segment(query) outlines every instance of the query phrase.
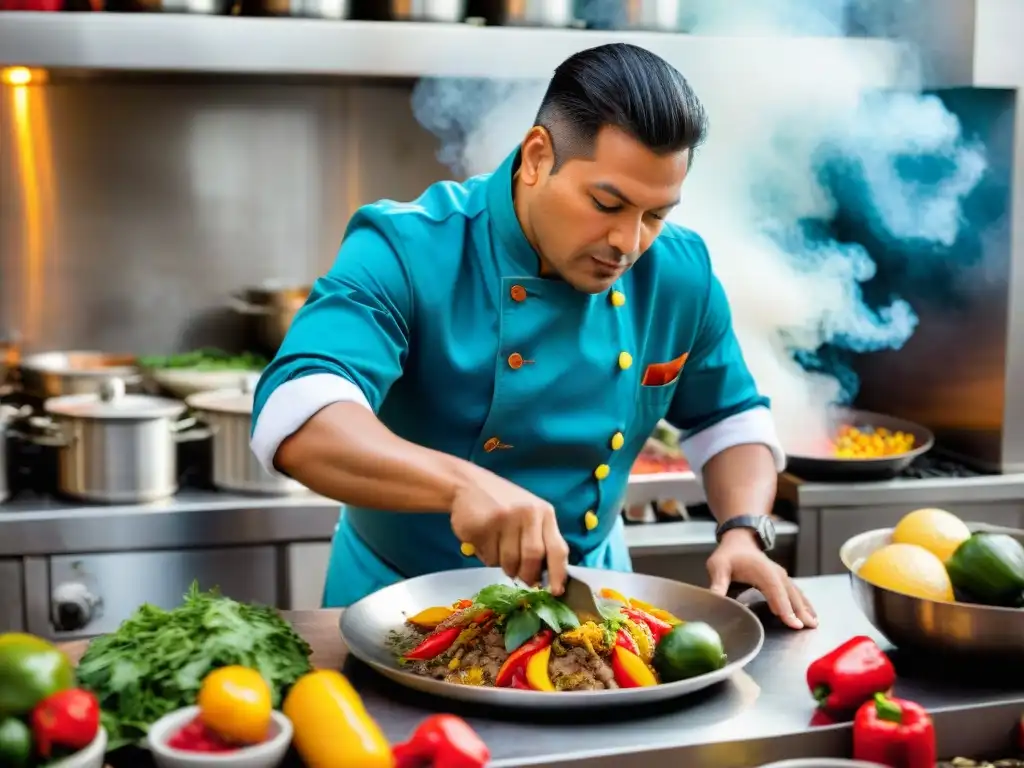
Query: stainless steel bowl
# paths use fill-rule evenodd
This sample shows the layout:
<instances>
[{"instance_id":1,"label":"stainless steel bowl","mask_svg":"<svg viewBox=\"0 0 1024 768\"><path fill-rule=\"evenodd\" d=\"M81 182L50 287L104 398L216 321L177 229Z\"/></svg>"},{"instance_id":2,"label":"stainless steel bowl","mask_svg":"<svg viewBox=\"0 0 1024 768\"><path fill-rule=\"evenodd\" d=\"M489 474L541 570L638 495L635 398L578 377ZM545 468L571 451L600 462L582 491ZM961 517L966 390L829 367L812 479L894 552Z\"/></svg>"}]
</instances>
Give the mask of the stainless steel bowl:
<instances>
[{"instance_id":1,"label":"stainless steel bowl","mask_svg":"<svg viewBox=\"0 0 1024 768\"><path fill-rule=\"evenodd\" d=\"M888 528L865 532L850 539L841 547L840 558L850 572L852 588L856 602L870 622L896 647L946 655L1024 658L1024 610L984 606L959 602L945 603L904 595L872 585L857 575L858 568L870 554L891 542L893 529ZM967 523L973 531L1005 532L1024 542L1024 536L1020 531L979 524Z\"/></svg>"},{"instance_id":2,"label":"stainless steel bowl","mask_svg":"<svg viewBox=\"0 0 1024 768\"><path fill-rule=\"evenodd\" d=\"M352 655L382 674L404 686L446 698L511 708L536 709L595 708L646 703L676 698L722 682L736 674L758 654L764 641L764 630L756 616L740 603L697 587L654 576L574 567L569 571L595 589L610 588L661 607L686 620L703 621L714 627L722 639L730 663L720 670L683 681L642 688L571 692L561 694L452 684L415 675L400 668L386 642L390 631L403 627L405 618L429 606L450 604L473 595L485 586L497 583L511 583L498 568L475 568L441 572L406 580L369 595L344 611L340 625L342 637Z\"/></svg>"}]
</instances>

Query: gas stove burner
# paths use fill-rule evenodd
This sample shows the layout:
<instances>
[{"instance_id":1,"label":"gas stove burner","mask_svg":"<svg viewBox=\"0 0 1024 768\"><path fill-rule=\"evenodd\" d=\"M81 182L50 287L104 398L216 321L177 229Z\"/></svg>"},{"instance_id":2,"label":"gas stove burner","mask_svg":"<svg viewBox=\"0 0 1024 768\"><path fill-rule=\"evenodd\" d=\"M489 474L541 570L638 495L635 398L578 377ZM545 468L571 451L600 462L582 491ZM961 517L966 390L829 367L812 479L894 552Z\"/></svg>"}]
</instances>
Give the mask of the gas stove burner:
<instances>
[{"instance_id":1,"label":"gas stove burner","mask_svg":"<svg viewBox=\"0 0 1024 768\"><path fill-rule=\"evenodd\" d=\"M936 456L924 455L916 460L908 467L900 473L898 477L908 479L957 478L978 477L984 474L958 462Z\"/></svg>"}]
</instances>

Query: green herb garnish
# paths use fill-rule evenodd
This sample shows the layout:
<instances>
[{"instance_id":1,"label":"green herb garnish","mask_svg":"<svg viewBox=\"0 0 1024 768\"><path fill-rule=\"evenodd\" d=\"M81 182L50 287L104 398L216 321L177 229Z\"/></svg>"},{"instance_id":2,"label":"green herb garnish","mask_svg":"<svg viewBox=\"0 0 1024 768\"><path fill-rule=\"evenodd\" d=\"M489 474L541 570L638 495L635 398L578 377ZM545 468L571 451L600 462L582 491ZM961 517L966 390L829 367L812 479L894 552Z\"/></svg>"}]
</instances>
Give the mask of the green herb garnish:
<instances>
[{"instance_id":1,"label":"green herb garnish","mask_svg":"<svg viewBox=\"0 0 1024 768\"><path fill-rule=\"evenodd\" d=\"M213 592L201 592L194 582L182 605L169 611L145 603L112 634L98 637L90 643L77 668L78 684L98 696L110 739L108 751L142 740L153 722L173 710L194 704L203 679L213 668L239 664L259 671L271 688L275 708L279 706L287 688L310 670L310 647L273 608L240 603Z\"/></svg>"},{"instance_id":2,"label":"green herb garnish","mask_svg":"<svg viewBox=\"0 0 1024 768\"><path fill-rule=\"evenodd\" d=\"M506 651L511 652L520 646L541 629L545 624L557 634L577 627L581 624L575 613L563 602L546 590L516 587L508 585L496 584L483 588L473 599L474 603L491 610L500 617L505 617L504 634Z\"/></svg>"}]
</instances>

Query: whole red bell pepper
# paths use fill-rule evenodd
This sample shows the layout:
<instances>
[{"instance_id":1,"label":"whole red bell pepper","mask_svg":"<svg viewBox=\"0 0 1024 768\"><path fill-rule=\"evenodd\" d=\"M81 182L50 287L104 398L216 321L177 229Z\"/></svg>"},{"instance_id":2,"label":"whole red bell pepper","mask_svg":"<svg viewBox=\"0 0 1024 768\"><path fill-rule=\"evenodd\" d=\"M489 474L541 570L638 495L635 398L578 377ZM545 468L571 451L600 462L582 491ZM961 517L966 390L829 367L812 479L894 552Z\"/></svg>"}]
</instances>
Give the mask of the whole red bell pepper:
<instances>
[{"instance_id":1,"label":"whole red bell pepper","mask_svg":"<svg viewBox=\"0 0 1024 768\"><path fill-rule=\"evenodd\" d=\"M49 758L55 746L75 751L83 749L93 741L100 728L100 708L96 696L90 692L78 689L70 689L55 693L39 702L33 710L30 717L32 734L37 751L44 758Z\"/></svg>"},{"instance_id":2,"label":"whole red bell pepper","mask_svg":"<svg viewBox=\"0 0 1024 768\"><path fill-rule=\"evenodd\" d=\"M486 744L466 722L457 716L446 714L431 715L419 725L407 742L395 746L392 751L397 768L484 768L490 759L490 753Z\"/></svg>"},{"instance_id":3,"label":"whole red bell pepper","mask_svg":"<svg viewBox=\"0 0 1024 768\"><path fill-rule=\"evenodd\" d=\"M646 612L632 607L624 607L620 610L624 615L636 622L646 625L650 630L656 642L673 629L673 625Z\"/></svg>"},{"instance_id":4,"label":"whole red bell pepper","mask_svg":"<svg viewBox=\"0 0 1024 768\"><path fill-rule=\"evenodd\" d=\"M461 627L456 626L435 631L430 634L417 646L405 654L405 658L413 660L427 660L435 658L449 649L462 631Z\"/></svg>"},{"instance_id":5,"label":"whole red bell pepper","mask_svg":"<svg viewBox=\"0 0 1024 768\"><path fill-rule=\"evenodd\" d=\"M896 677L895 669L888 657L872 639L866 636L855 636L824 656L811 663L807 670L806 678L809 689L821 708L837 711L854 710L873 698L876 693L887 693L893 687Z\"/></svg>"},{"instance_id":6,"label":"whole red bell pepper","mask_svg":"<svg viewBox=\"0 0 1024 768\"><path fill-rule=\"evenodd\" d=\"M888 697L878 692L872 701L867 702L858 709L853 723L854 760L877 763L895 768L934 768L937 760L934 727L931 717L924 708L913 702Z\"/></svg>"},{"instance_id":7,"label":"whole red bell pepper","mask_svg":"<svg viewBox=\"0 0 1024 768\"><path fill-rule=\"evenodd\" d=\"M544 629L510 654L500 668L495 679L495 687L509 687L517 671L523 669L526 663L533 654L552 643L555 634L549 629Z\"/></svg>"}]
</instances>

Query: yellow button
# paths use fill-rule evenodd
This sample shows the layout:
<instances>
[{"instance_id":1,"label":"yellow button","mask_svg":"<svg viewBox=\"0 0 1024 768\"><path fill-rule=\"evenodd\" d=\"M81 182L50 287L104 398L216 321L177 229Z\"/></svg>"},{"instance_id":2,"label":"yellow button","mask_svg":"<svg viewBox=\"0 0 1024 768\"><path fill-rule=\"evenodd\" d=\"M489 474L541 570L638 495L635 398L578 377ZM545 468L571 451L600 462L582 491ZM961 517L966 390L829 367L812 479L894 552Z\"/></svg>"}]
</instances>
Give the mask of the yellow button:
<instances>
[{"instance_id":1,"label":"yellow button","mask_svg":"<svg viewBox=\"0 0 1024 768\"><path fill-rule=\"evenodd\" d=\"M591 531L597 528L599 522L598 517L592 510L588 510L584 516L584 523L586 530Z\"/></svg>"},{"instance_id":2,"label":"yellow button","mask_svg":"<svg viewBox=\"0 0 1024 768\"><path fill-rule=\"evenodd\" d=\"M606 464L600 464L594 471L594 477L598 480L602 480L608 477L610 471L610 467Z\"/></svg>"},{"instance_id":3,"label":"yellow button","mask_svg":"<svg viewBox=\"0 0 1024 768\"><path fill-rule=\"evenodd\" d=\"M618 358L618 364L621 370L625 370L631 367L633 360L631 354L627 352L621 352Z\"/></svg>"},{"instance_id":4,"label":"yellow button","mask_svg":"<svg viewBox=\"0 0 1024 768\"><path fill-rule=\"evenodd\" d=\"M475 547L471 543L463 542L460 547L461 554L467 557L471 557L475 555Z\"/></svg>"},{"instance_id":5,"label":"yellow button","mask_svg":"<svg viewBox=\"0 0 1024 768\"><path fill-rule=\"evenodd\" d=\"M612 291L610 295L610 301L613 306L618 307L624 306L626 302L625 294L619 291Z\"/></svg>"},{"instance_id":6,"label":"yellow button","mask_svg":"<svg viewBox=\"0 0 1024 768\"><path fill-rule=\"evenodd\" d=\"M620 432L616 432L612 437L610 441L610 446L612 450L616 451L622 448L624 444L624 435Z\"/></svg>"}]
</instances>

